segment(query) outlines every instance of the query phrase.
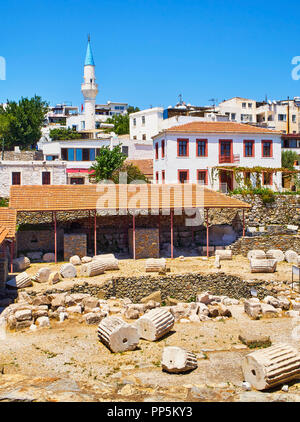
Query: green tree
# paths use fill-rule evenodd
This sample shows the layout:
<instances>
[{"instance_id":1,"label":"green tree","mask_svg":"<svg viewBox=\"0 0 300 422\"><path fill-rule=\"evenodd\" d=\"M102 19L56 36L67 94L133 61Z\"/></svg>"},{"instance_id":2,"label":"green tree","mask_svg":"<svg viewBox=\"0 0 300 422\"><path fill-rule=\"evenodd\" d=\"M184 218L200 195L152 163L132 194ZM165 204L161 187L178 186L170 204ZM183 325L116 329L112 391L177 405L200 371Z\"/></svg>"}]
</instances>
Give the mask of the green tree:
<instances>
[{"instance_id":1,"label":"green tree","mask_svg":"<svg viewBox=\"0 0 300 422\"><path fill-rule=\"evenodd\" d=\"M96 158L95 162L90 169L93 173L89 176L91 183L99 183L104 180L111 180L113 174L116 170L121 168L123 164L127 157L123 154L121 150L121 146L117 145L112 150L107 146L101 147L99 153Z\"/></svg>"},{"instance_id":2,"label":"green tree","mask_svg":"<svg viewBox=\"0 0 300 422\"><path fill-rule=\"evenodd\" d=\"M141 171L138 167L133 164L128 164L124 163L122 167L114 171L112 175L112 179L114 183L118 184L120 181L120 173L127 173L127 179L125 182L129 184L130 183L134 181L142 181L148 183L149 183L149 181L145 174L141 172Z\"/></svg>"},{"instance_id":3,"label":"green tree","mask_svg":"<svg viewBox=\"0 0 300 422\"><path fill-rule=\"evenodd\" d=\"M137 107L132 106L128 106L127 113L128 114L121 115L123 114L118 115L114 115L111 117L107 119L106 123L110 123L115 125L114 126L113 131L118 135L129 134L129 116L130 114L141 110ZM108 133L112 131L112 129L106 129L106 131L104 131Z\"/></svg>"},{"instance_id":4,"label":"green tree","mask_svg":"<svg viewBox=\"0 0 300 422\"><path fill-rule=\"evenodd\" d=\"M4 114L0 114L0 145L2 150L1 159L3 160L4 156L3 158L5 147L5 137L7 136L10 126L12 120L13 120L12 116L11 116Z\"/></svg>"},{"instance_id":5,"label":"green tree","mask_svg":"<svg viewBox=\"0 0 300 422\"><path fill-rule=\"evenodd\" d=\"M19 146L23 150L35 147L41 136L41 129L43 125L48 108L48 103L44 101L39 96L35 96L30 99L22 97L18 103L14 101L8 101L6 107L0 107L0 115L8 116L9 122L9 126L4 135L5 149L12 149L16 146Z\"/></svg>"},{"instance_id":6,"label":"green tree","mask_svg":"<svg viewBox=\"0 0 300 422\"><path fill-rule=\"evenodd\" d=\"M288 151L282 151L282 167L287 169L292 170L294 169L294 163L299 160L299 158L298 154L294 151L286 150Z\"/></svg>"},{"instance_id":7,"label":"green tree","mask_svg":"<svg viewBox=\"0 0 300 422\"><path fill-rule=\"evenodd\" d=\"M78 139L82 138L82 135L79 133L73 130L64 128L60 128L58 129L54 129L50 130L50 136L53 141L58 140L65 140Z\"/></svg>"}]
</instances>

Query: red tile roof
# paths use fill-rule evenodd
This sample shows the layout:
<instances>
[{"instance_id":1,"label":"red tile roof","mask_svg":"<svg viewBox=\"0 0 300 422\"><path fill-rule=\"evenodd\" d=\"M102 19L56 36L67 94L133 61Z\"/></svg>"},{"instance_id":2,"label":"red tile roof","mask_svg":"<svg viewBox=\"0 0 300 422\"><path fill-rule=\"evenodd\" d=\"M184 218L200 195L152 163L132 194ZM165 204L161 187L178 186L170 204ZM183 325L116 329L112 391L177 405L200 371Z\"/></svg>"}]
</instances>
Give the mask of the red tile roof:
<instances>
[{"instance_id":1,"label":"red tile roof","mask_svg":"<svg viewBox=\"0 0 300 422\"><path fill-rule=\"evenodd\" d=\"M125 163L126 164L132 164L138 167L142 173L146 175L148 178L152 179L153 177L153 159L138 159L134 160L130 159L127 159Z\"/></svg>"},{"instance_id":2,"label":"red tile roof","mask_svg":"<svg viewBox=\"0 0 300 422\"><path fill-rule=\"evenodd\" d=\"M4 228L7 232L6 238L13 238L15 237L16 229L16 223L17 215L16 211L5 207L1 207L0 210L0 226Z\"/></svg>"},{"instance_id":3,"label":"red tile roof","mask_svg":"<svg viewBox=\"0 0 300 422\"><path fill-rule=\"evenodd\" d=\"M198 121L176 126L174 126L161 132L172 133L174 132L179 133L230 133L259 134L281 134L281 132L272 130L267 128L263 128L250 125L231 122L200 122Z\"/></svg>"},{"instance_id":4,"label":"red tile roof","mask_svg":"<svg viewBox=\"0 0 300 422\"><path fill-rule=\"evenodd\" d=\"M195 184L187 184L189 185L177 184L169 185L143 184L135 185L109 184L101 185L94 184L90 185L77 185L11 186L10 191L10 207L18 211L57 211L118 209L162 209L185 208L251 208L250 205L234 198Z\"/></svg>"}]
</instances>

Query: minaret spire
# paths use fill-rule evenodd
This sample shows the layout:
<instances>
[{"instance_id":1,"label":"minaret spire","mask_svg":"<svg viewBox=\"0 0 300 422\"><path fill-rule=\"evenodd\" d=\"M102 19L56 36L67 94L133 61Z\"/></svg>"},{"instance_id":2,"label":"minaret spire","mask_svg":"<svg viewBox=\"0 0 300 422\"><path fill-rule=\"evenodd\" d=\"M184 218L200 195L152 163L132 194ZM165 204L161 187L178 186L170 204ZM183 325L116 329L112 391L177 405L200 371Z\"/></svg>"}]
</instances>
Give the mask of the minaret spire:
<instances>
[{"instance_id":1,"label":"minaret spire","mask_svg":"<svg viewBox=\"0 0 300 422\"><path fill-rule=\"evenodd\" d=\"M95 129L95 100L98 93L98 86L95 81L95 65L92 52L90 41L90 34L88 34L88 42L85 61L84 68L84 81L81 87L82 93L84 97L85 105L85 130L91 130Z\"/></svg>"}]
</instances>

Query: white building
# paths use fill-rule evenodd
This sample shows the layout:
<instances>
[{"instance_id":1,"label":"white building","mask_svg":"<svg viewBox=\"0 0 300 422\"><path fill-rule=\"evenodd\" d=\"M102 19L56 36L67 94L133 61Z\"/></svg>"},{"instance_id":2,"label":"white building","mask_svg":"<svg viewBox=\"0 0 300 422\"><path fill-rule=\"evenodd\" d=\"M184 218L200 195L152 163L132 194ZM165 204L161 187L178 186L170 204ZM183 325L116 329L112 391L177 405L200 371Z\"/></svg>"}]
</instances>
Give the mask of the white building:
<instances>
[{"instance_id":1,"label":"white building","mask_svg":"<svg viewBox=\"0 0 300 422\"><path fill-rule=\"evenodd\" d=\"M67 173L67 183L76 184L83 184L88 183L88 175L98 153L101 147L106 146L112 148L117 145L120 145L123 153L127 156L129 160L134 160L137 165L139 160L143 160L152 159L153 155L153 142L136 142L124 137L115 137L107 135L107 139L93 139L73 140L48 142L40 145L46 161L49 162L55 162L60 159L66 163Z\"/></svg>"},{"instance_id":2,"label":"white building","mask_svg":"<svg viewBox=\"0 0 300 422\"><path fill-rule=\"evenodd\" d=\"M229 120L234 122L243 123L256 123L256 100L247 99L239 97L235 97L224 101L218 104L217 110L222 114L227 115Z\"/></svg>"},{"instance_id":3,"label":"white building","mask_svg":"<svg viewBox=\"0 0 300 422\"><path fill-rule=\"evenodd\" d=\"M157 107L140 111L135 113L130 114L130 138L134 140L138 140L142 141L145 140L149 141L158 133L163 130L179 124L185 124L190 122L203 121L228 121L228 117L219 113L214 112L208 108L203 107L200 113L199 108L194 113L192 106L188 111L182 108L186 106L177 106L172 108L164 109L161 107ZM189 114L182 114L182 112L187 113ZM169 113L171 109L172 113Z\"/></svg>"},{"instance_id":4,"label":"white building","mask_svg":"<svg viewBox=\"0 0 300 422\"><path fill-rule=\"evenodd\" d=\"M67 183L67 167L65 162L28 161L0 161L0 197L9 197L10 185L62 185Z\"/></svg>"},{"instance_id":5,"label":"white building","mask_svg":"<svg viewBox=\"0 0 300 422\"><path fill-rule=\"evenodd\" d=\"M193 122L163 130L157 135L153 137L154 155L154 163L153 167L154 177L154 183L176 183L180 182L203 183L208 187L217 190L232 190L239 186L234 177L233 171L227 170L233 167L256 167L281 168L281 133L248 125L229 122ZM262 176L261 185L280 191L281 187L281 173L264 172ZM255 186L255 175L245 171L243 183L250 179ZM218 166L222 166L217 175L213 169Z\"/></svg>"}]
</instances>

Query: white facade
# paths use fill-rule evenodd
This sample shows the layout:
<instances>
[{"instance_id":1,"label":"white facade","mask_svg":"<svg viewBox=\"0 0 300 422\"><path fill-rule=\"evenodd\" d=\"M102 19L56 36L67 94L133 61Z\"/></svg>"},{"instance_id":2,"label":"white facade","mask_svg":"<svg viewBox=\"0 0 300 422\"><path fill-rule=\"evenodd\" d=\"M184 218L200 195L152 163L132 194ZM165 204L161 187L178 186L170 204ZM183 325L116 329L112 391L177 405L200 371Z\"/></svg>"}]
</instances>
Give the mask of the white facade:
<instances>
[{"instance_id":1,"label":"white facade","mask_svg":"<svg viewBox=\"0 0 300 422\"><path fill-rule=\"evenodd\" d=\"M197 121L228 121L227 116L210 112L206 113L204 117L198 117L179 115L164 119L163 115L164 109L160 107L157 107L130 114L130 138L134 140L145 140L149 141L161 131L170 128L175 125L184 124Z\"/></svg>"},{"instance_id":2,"label":"white facade","mask_svg":"<svg viewBox=\"0 0 300 422\"><path fill-rule=\"evenodd\" d=\"M188 182L193 183L202 183L199 179L198 171L206 186L212 189L226 191L226 184L229 191L239 186L233 177L233 173L222 173L222 176L217 177L213 175L212 168L216 166L264 167L277 168L281 168L281 135L274 133L237 133L236 131L232 133L228 133L228 131L212 133L197 131L193 133L189 131L185 132L183 131L177 132L170 129L156 136L153 141L154 147L154 163L153 168L154 172L153 183L178 183L180 180L180 172L186 172ZM272 176L271 184L265 183L269 181L267 176L262 185L280 191L281 189L281 173L274 174ZM188 140L188 156L178 156L179 140ZM271 141L272 149L271 157L262 157L262 143L265 141ZM197 156L197 140L206 141L206 156ZM222 156L220 152L221 142L231 146L230 158ZM245 157L245 145L244 141L249 141L253 142L253 157ZM251 175L251 181L255 185L255 177ZM158 157L156 157L156 148L158 148ZM163 144L165 152L163 159Z\"/></svg>"},{"instance_id":3,"label":"white facade","mask_svg":"<svg viewBox=\"0 0 300 422\"><path fill-rule=\"evenodd\" d=\"M256 101L254 100L237 97L221 102L216 109L222 114L226 114L229 120L234 122L243 123L256 123Z\"/></svg>"},{"instance_id":4,"label":"white facade","mask_svg":"<svg viewBox=\"0 0 300 422\"><path fill-rule=\"evenodd\" d=\"M14 173L19 173L19 185L43 185L43 173L51 173L48 177L51 185L62 185L67 183L66 162L54 162L50 163L41 161L0 161L0 197L9 197L10 186L13 184Z\"/></svg>"}]
</instances>

